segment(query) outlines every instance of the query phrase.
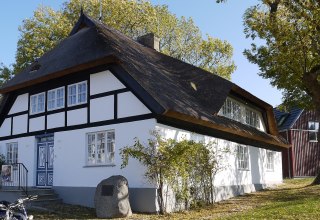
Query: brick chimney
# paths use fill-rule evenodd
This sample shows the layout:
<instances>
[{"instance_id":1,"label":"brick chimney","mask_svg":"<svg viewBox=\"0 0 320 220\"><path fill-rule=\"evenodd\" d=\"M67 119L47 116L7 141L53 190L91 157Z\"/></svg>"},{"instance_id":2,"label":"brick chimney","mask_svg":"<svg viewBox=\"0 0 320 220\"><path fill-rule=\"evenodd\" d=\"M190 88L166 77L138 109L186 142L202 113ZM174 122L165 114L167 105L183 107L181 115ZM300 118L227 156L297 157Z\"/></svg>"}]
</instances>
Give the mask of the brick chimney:
<instances>
[{"instance_id":1,"label":"brick chimney","mask_svg":"<svg viewBox=\"0 0 320 220\"><path fill-rule=\"evenodd\" d=\"M148 33L148 34L138 37L137 40L139 43L147 47L154 49L159 52L160 50L160 39L156 37L153 33Z\"/></svg>"}]
</instances>

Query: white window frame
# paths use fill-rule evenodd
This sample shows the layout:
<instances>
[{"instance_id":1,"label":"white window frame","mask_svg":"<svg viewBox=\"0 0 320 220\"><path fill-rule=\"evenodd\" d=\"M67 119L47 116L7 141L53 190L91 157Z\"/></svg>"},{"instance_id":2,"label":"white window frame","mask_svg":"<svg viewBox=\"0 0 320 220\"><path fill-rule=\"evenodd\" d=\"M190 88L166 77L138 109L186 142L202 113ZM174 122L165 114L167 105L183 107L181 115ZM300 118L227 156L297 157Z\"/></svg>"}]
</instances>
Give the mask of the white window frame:
<instances>
[{"instance_id":1,"label":"white window frame","mask_svg":"<svg viewBox=\"0 0 320 220\"><path fill-rule=\"evenodd\" d=\"M87 103L88 90L87 81L84 81L69 85L68 86L68 97L67 95L68 101L67 99L68 106L73 106L82 104ZM80 89L82 85L85 85L85 94L84 92L85 97L84 100L81 100L81 94L83 94L83 92L81 93ZM71 90L70 89L71 87L75 87L75 94L71 94ZM71 104L71 98L72 96L76 96L74 97L75 102L74 103L72 102Z\"/></svg>"},{"instance_id":2,"label":"white window frame","mask_svg":"<svg viewBox=\"0 0 320 220\"><path fill-rule=\"evenodd\" d=\"M309 138L309 142L318 142L318 138L319 126L319 122L313 121L309 121L308 124Z\"/></svg>"},{"instance_id":3,"label":"white window frame","mask_svg":"<svg viewBox=\"0 0 320 220\"><path fill-rule=\"evenodd\" d=\"M6 146L6 163L9 164L14 164L18 163L18 144L17 142L13 142L11 143L7 143Z\"/></svg>"},{"instance_id":4,"label":"white window frame","mask_svg":"<svg viewBox=\"0 0 320 220\"><path fill-rule=\"evenodd\" d=\"M266 150L266 155L267 161L266 165L267 171L272 171L273 173L274 169L275 158L275 152L270 150Z\"/></svg>"},{"instance_id":5,"label":"white window frame","mask_svg":"<svg viewBox=\"0 0 320 220\"><path fill-rule=\"evenodd\" d=\"M47 110L50 111L63 108L65 107L65 87L58 87L60 88L53 89L48 91L47 94ZM61 90L63 94L62 99L62 105L60 106L58 106L58 100L61 100L61 97L58 98L58 91ZM50 93L54 94L54 96L52 99ZM48 103L53 102L53 104L52 106Z\"/></svg>"},{"instance_id":6,"label":"white window frame","mask_svg":"<svg viewBox=\"0 0 320 220\"><path fill-rule=\"evenodd\" d=\"M246 118L245 122L246 124L251 126L254 127L258 128L260 127L259 122L259 118L258 113L250 109L246 108L245 111L245 118Z\"/></svg>"},{"instance_id":7,"label":"white window frame","mask_svg":"<svg viewBox=\"0 0 320 220\"><path fill-rule=\"evenodd\" d=\"M261 126L260 122L263 122L263 120L260 112L256 111L242 103L231 98L227 97L227 98L220 111L219 110L219 115L223 116L242 123L258 129L262 131L263 131L264 127L265 126Z\"/></svg>"},{"instance_id":8,"label":"white window frame","mask_svg":"<svg viewBox=\"0 0 320 220\"><path fill-rule=\"evenodd\" d=\"M32 115L45 112L46 100L45 92L43 92L41 93L35 94L30 96L30 106L29 104L30 110L30 114ZM39 102L42 100L40 98L43 94L43 103ZM42 106L42 110L39 110L40 103ZM35 111L34 109L33 107L35 107ZM35 100L35 102L32 101Z\"/></svg>"},{"instance_id":9,"label":"white window frame","mask_svg":"<svg viewBox=\"0 0 320 220\"><path fill-rule=\"evenodd\" d=\"M250 165L249 161L250 163L249 151L249 147L245 145L242 145L238 144L237 147L237 165L239 170L249 170Z\"/></svg>"},{"instance_id":10,"label":"white window frame","mask_svg":"<svg viewBox=\"0 0 320 220\"><path fill-rule=\"evenodd\" d=\"M86 166L91 166L110 165L114 165L115 149L115 130L106 130L108 131L103 131L91 132L86 134ZM99 149L104 151L101 153L101 157L99 157L98 149L97 148L102 145L103 143L104 147ZM104 135L104 139L99 140L98 137L103 134Z\"/></svg>"}]
</instances>

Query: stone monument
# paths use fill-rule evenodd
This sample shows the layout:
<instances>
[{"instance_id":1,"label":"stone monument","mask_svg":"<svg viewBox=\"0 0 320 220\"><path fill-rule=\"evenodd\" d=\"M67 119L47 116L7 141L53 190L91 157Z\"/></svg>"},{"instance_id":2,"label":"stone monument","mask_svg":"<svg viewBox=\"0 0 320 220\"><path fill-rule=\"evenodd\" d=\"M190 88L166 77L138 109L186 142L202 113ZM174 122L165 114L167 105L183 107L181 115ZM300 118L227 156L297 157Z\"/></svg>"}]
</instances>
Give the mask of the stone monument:
<instances>
[{"instance_id":1,"label":"stone monument","mask_svg":"<svg viewBox=\"0 0 320 220\"><path fill-rule=\"evenodd\" d=\"M112 218L127 217L132 215L132 213L129 201L128 180L124 177L119 175L117 176L112 176L107 179L101 181L98 185L96 189L94 200L97 218Z\"/></svg>"}]
</instances>

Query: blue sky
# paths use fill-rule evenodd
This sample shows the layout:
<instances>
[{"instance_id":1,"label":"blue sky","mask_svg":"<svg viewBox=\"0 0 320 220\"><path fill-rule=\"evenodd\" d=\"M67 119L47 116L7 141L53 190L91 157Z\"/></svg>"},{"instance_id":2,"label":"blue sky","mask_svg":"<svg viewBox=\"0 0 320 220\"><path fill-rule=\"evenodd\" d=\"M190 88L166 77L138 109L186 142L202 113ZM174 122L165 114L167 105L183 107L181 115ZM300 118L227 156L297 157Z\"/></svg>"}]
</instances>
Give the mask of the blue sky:
<instances>
[{"instance_id":1,"label":"blue sky","mask_svg":"<svg viewBox=\"0 0 320 220\"><path fill-rule=\"evenodd\" d=\"M247 8L258 3L258 0L247 0L243 1L235 0L230 0L224 4L216 4L214 0L152 0L152 4L164 4L168 5L170 11L178 16L191 17L199 28L204 36L207 34L228 41L234 48L234 60L238 68L232 76L232 81L261 99L275 106L281 104L281 92L271 86L269 81L258 76L259 68L255 65L249 63L242 53L245 48L249 48L251 42L250 39L246 39L243 33L243 21L242 16ZM15 62L15 55L17 42L19 38L18 26L22 24L23 19L31 17L39 4L50 6L55 9L59 8L65 0L29 0L27 1L15 0L1 2L0 25L1 34L0 35L0 62L9 65Z\"/></svg>"}]
</instances>

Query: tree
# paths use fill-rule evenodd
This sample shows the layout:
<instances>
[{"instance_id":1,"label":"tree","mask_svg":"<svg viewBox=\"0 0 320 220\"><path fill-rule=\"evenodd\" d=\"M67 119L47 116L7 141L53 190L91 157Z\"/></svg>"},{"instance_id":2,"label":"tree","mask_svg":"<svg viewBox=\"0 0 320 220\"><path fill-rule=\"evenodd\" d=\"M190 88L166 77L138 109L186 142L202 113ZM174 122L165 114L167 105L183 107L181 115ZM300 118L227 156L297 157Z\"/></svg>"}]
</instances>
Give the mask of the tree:
<instances>
[{"instance_id":1,"label":"tree","mask_svg":"<svg viewBox=\"0 0 320 220\"><path fill-rule=\"evenodd\" d=\"M320 19L320 2L315 0L294 1L292 0L263 0L261 4L251 7L246 11L244 16L245 32L247 36L253 39L257 37L264 40L264 45L257 45L253 43L251 49L247 49L244 53L250 62L257 64L260 68L260 76L270 79L273 86L283 90L284 102L284 106L299 106L305 108L315 109L320 118ZM314 183L320 183L320 174L319 174Z\"/></svg>"},{"instance_id":2,"label":"tree","mask_svg":"<svg viewBox=\"0 0 320 220\"><path fill-rule=\"evenodd\" d=\"M184 207L196 206L199 202L212 203L214 200L214 195L213 178L217 172L224 168L222 161L222 154L226 152L224 149L217 153L212 143L207 144L184 139L179 141L171 139L165 139L158 133L153 131L151 137L145 145L136 138L133 145L124 147L120 151L122 158L122 163L121 168L127 167L130 157L136 159L146 167L145 176L150 183L154 184L157 188L157 199L161 214L165 214L166 208L165 197L168 192L168 188L172 189L175 195L176 203L180 204L184 204Z\"/></svg>"},{"instance_id":3,"label":"tree","mask_svg":"<svg viewBox=\"0 0 320 220\"><path fill-rule=\"evenodd\" d=\"M277 0L273 1L264 1L267 3L249 8L246 12L244 17L245 21L245 32L247 36L253 38L258 37L265 40L265 45L259 46L252 44L252 49L244 51L249 61L259 65L260 69L260 76L271 80L271 84L284 91L284 101L286 105L298 105L304 107L315 108L320 105L320 86L317 82L317 73L316 69L319 64L319 45L318 34L315 29L320 24L318 20L319 16L317 11L318 3L315 1L304 1L304 3L299 3L299 1L284 1Z\"/></svg>"},{"instance_id":4,"label":"tree","mask_svg":"<svg viewBox=\"0 0 320 220\"><path fill-rule=\"evenodd\" d=\"M0 86L4 84L6 81L10 80L13 76L13 72L10 68L6 66L2 63L0 63Z\"/></svg>"},{"instance_id":5,"label":"tree","mask_svg":"<svg viewBox=\"0 0 320 220\"><path fill-rule=\"evenodd\" d=\"M106 24L118 30L134 39L146 33L153 32L161 39L160 44L161 52L168 55L197 66L226 78L229 79L236 67L232 60L233 50L232 46L227 42L208 36L207 39L203 39L200 31L191 18L187 19L183 17L178 18L173 14L169 12L167 6L154 6L149 2L142 0L127 0L118 1L110 0L102 1L102 21ZM90 16L97 18L99 14L99 1L93 0L84 1L80 0L72 0L69 2L65 2L60 10L55 11L48 7L39 7L34 13L33 17L25 20L19 28L21 36L18 42L16 57L16 63L14 67L15 72L19 72L46 52L53 48L59 41L68 36L74 23L78 19L81 8Z\"/></svg>"}]
</instances>

